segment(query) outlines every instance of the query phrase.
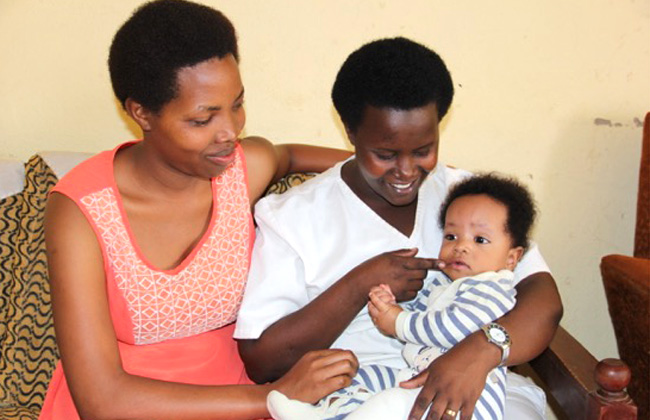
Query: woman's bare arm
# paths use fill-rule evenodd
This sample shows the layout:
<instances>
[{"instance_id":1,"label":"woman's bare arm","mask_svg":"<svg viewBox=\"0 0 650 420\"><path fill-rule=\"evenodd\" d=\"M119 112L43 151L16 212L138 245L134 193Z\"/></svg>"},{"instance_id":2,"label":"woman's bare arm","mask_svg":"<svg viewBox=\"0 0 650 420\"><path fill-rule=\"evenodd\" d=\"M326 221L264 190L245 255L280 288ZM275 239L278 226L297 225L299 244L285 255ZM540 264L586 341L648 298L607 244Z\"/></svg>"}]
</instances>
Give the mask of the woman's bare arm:
<instances>
[{"instance_id":1,"label":"woman's bare arm","mask_svg":"<svg viewBox=\"0 0 650 420\"><path fill-rule=\"evenodd\" d=\"M509 356L508 365L516 365L530 361L548 347L556 331L563 314L563 308L560 296L555 281L549 272L540 272L523 279L516 287L517 291L517 303L514 309L498 321L507 329L514 343Z\"/></svg>"},{"instance_id":2,"label":"woman's bare arm","mask_svg":"<svg viewBox=\"0 0 650 420\"><path fill-rule=\"evenodd\" d=\"M278 156L278 167L273 180L277 180L289 173L296 172L322 172L328 169L338 162L346 159L352 155L352 152L346 150L301 144L281 144L274 147Z\"/></svg>"},{"instance_id":3,"label":"woman's bare arm","mask_svg":"<svg viewBox=\"0 0 650 420\"><path fill-rule=\"evenodd\" d=\"M331 167L336 163L349 157L352 153L344 150L314 146L294 144L286 144L274 146L271 142L261 137L248 137L240 140L245 153L247 170L249 177L249 196L252 207L263 194L269 185L291 172L321 172Z\"/></svg>"},{"instance_id":4,"label":"woman's bare arm","mask_svg":"<svg viewBox=\"0 0 650 420\"><path fill-rule=\"evenodd\" d=\"M98 243L93 232L82 213L70 199L56 193L51 196L47 207L45 223L46 240L56 335L67 380L76 406L82 418L109 419L165 419L169 418L212 419L216 418L231 419L260 418L268 415L265 404L266 396L271 389L278 389L299 399L313 401L345 384L357 369L353 356L345 352L318 353L301 360L301 366L273 385L253 386L198 386L160 381L129 374L123 370L108 306L102 256Z\"/></svg>"},{"instance_id":5,"label":"woman's bare arm","mask_svg":"<svg viewBox=\"0 0 650 420\"><path fill-rule=\"evenodd\" d=\"M368 302L368 293L372 287L382 283L389 284L399 301L403 301L413 299L422 286L427 271L437 266L437 260L414 257L418 249L410 249L384 253L368 260L349 272L311 302L299 310L279 320L266 329L258 339L238 340L240 353L245 363L248 374L254 381L261 383L273 380L286 372L305 353L312 350L329 348Z\"/></svg>"}]
</instances>

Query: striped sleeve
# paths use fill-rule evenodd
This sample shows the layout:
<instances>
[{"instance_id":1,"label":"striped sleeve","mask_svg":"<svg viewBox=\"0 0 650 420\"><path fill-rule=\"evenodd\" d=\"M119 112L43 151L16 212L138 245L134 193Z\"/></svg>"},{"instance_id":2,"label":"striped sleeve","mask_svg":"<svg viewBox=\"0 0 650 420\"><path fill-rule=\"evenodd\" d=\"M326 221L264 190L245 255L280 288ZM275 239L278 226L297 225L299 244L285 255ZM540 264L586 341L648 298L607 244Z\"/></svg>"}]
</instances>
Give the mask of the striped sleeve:
<instances>
[{"instance_id":1,"label":"striped sleeve","mask_svg":"<svg viewBox=\"0 0 650 420\"><path fill-rule=\"evenodd\" d=\"M407 311L427 311L427 303L432 294L437 295L451 284L451 280L439 273L433 275L429 281L425 280L425 286L421 289L413 300L400 304Z\"/></svg>"},{"instance_id":2,"label":"striped sleeve","mask_svg":"<svg viewBox=\"0 0 650 420\"><path fill-rule=\"evenodd\" d=\"M483 273L479 277L464 279L451 303L440 309L423 311L403 311L398 318L396 324L397 337L406 342L432 347L450 348L472 333L476 331L486 324L499 318L512 309L515 304L515 292L512 276L502 276L503 272L497 273ZM491 274L491 278L485 278L487 274Z\"/></svg>"}]
</instances>

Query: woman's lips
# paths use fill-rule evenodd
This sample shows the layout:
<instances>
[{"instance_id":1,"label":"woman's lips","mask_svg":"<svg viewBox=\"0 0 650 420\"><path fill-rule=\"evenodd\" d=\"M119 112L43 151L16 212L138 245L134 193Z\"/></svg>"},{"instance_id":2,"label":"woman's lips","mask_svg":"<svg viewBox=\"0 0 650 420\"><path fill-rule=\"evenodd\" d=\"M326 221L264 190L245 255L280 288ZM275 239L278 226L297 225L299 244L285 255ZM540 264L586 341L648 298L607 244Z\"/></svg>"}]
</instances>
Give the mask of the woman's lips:
<instances>
[{"instance_id":1,"label":"woman's lips","mask_svg":"<svg viewBox=\"0 0 650 420\"><path fill-rule=\"evenodd\" d=\"M413 181L409 183L389 183L390 187L394 190L399 194L407 194L411 193L417 184L416 180Z\"/></svg>"},{"instance_id":2,"label":"woman's lips","mask_svg":"<svg viewBox=\"0 0 650 420\"><path fill-rule=\"evenodd\" d=\"M236 153L235 152L235 148L230 149L220 152L213 154L207 155L206 158L217 165L224 166L232 162L235 158Z\"/></svg>"}]
</instances>

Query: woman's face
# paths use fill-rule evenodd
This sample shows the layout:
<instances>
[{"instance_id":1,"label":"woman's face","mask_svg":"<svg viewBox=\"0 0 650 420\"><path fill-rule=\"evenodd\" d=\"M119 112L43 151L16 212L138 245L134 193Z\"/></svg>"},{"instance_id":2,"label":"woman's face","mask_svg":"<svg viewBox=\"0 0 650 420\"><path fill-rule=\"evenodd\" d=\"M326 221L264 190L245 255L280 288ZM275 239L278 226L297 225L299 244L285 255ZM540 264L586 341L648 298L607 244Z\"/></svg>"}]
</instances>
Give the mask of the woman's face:
<instances>
[{"instance_id":1,"label":"woman's face","mask_svg":"<svg viewBox=\"0 0 650 420\"><path fill-rule=\"evenodd\" d=\"M180 70L177 77L178 89L177 96L165 105L158 114L150 114L147 127L143 127L146 139L169 165L184 173L207 178L216 176L235 159L235 147L245 122L245 114L243 106L244 91L236 60L229 55L221 59L214 58Z\"/></svg>"},{"instance_id":2,"label":"woman's face","mask_svg":"<svg viewBox=\"0 0 650 420\"><path fill-rule=\"evenodd\" d=\"M365 110L363 120L355 133L347 132L356 150L356 160L359 169L356 182L365 182L377 196L395 206L405 206L415 201L419 189L427 175L436 167L438 155L439 131L436 104L430 104L419 108L408 110L400 110L367 106Z\"/></svg>"}]
</instances>

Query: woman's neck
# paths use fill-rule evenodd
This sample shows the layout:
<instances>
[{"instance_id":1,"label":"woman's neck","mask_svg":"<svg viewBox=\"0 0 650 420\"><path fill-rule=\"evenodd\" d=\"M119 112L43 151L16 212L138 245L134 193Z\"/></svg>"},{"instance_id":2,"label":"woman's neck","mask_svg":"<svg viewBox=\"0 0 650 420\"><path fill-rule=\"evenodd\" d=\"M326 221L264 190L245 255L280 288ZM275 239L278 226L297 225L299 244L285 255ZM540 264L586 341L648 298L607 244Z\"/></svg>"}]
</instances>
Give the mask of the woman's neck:
<instances>
[{"instance_id":1,"label":"woman's neck","mask_svg":"<svg viewBox=\"0 0 650 420\"><path fill-rule=\"evenodd\" d=\"M407 205L403 206L396 206L390 203L370 187L361 174L356 159L353 159L343 165L341 169L341 177L355 195L366 205L386 222L406 236L410 237L414 228L418 201L417 198Z\"/></svg>"}]
</instances>

